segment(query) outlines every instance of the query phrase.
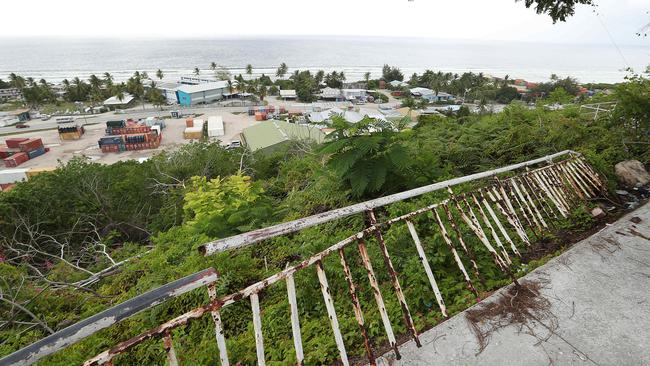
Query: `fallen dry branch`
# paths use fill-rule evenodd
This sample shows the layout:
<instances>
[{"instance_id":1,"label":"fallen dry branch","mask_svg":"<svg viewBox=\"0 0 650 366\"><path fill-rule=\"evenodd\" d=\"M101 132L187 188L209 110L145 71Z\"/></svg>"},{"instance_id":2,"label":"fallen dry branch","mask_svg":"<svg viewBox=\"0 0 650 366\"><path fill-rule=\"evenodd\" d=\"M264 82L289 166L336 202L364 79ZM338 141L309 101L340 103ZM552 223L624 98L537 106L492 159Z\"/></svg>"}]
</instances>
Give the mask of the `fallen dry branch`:
<instances>
[{"instance_id":1,"label":"fallen dry branch","mask_svg":"<svg viewBox=\"0 0 650 366\"><path fill-rule=\"evenodd\" d=\"M557 324L555 317L550 310L551 304L549 300L540 294L544 284L540 281L521 281L519 286L512 286L504 292L494 301L483 303L476 308L466 311L466 319L470 327L476 336L479 347L478 355L487 347L492 333L501 329L512 325L518 326L520 330L524 327L531 329L530 323L546 320L551 324Z\"/></svg>"}]
</instances>

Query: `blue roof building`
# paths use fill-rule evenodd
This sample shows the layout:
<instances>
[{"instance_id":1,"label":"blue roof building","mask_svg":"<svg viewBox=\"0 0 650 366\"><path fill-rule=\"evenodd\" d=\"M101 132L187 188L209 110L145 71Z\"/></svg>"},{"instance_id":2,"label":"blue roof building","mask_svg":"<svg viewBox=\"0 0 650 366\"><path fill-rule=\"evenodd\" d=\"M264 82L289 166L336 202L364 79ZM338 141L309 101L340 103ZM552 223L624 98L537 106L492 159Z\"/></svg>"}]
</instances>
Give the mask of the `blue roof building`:
<instances>
[{"instance_id":1,"label":"blue roof building","mask_svg":"<svg viewBox=\"0 0 650 366\"><path fill-rule=\"evenodd\" d=\"M229 95L229 89L227 81L217 81L219 82L204 83L196 85L182 85L177 88L176 95L178 103L182 106L188 106L208 103L223 99L225 95Z\"/></svg>"}]
</instances>

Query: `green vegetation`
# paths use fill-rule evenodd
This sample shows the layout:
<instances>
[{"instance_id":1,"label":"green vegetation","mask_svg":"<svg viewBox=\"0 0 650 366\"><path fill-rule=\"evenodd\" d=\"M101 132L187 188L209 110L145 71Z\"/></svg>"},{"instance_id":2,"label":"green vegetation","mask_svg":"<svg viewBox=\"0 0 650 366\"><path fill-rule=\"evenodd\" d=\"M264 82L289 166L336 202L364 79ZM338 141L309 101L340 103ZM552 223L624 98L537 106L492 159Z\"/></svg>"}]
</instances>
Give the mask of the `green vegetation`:
<instances>
[{"instance_id":1,"label":"green vegetation","mask_svg":"<svg viewBox=\"0 0 650 366\"><path fill-rule=\"evenodd\" d=\"M595 6L593 0L522 0L524 1L527 8L534 6L538 14L547 14L550 16L554 23L558 21L566 21L567 18L575 14L575 7L581 4ZM521 0L515 0L518 1L523 1Z\"/></svg>"},{"instance_id":2,"label":"green vegetation","mask_svg":"<svg viewBox=\"0 0 650 366\"><path fill-rule=\"evenodd\" d=\"M42 113L50 113L67 110L78 110L77 104L70 108L71 103L78 103L83 106L99 106L103 101L112 96L116 96L119 100L123 100L125 93L131 94L144 105L145 101L149 101L155 106L162 106L165 101L161 93L152 79L149 86L145 84L149 78L148 73L136 71L126 82L114 83L113 75L106 73L101 78L93 73L86 81L76 77L71 81L65 78L62 82L62 98L57 95L52 84L41 78L37 83L32 77L25 78L14 73L10 74L9 85L21 91L25 105L37 109L42 109ZM156 73L160 80L163 76L163 72L159 69Z\"/></svg>"},{"instance_id":3,"label":"green vegetation","mask_svg":"<svg viewBox=\"0 0 650 366\"><path fill-rule=\"evenodd\" d=\"M323 146L294 145L271 156L224 149L216 144L194 143L172 153L163 153L144 163L130 161L105 166L77 159L0 194L0 287L4 298L23 305L34 317L7 303L0 304L0 317L17 321L0 326L0 355L5 355L57 330L143 292L204 268L214 267L221 273L217 291L222 295L238 290L321 250L364 226L361 216L308 229L290 238L280 237L251 248L204 258L195 249L204 242L380 196L572 148L585 154L598 171L611 178L614 164L630 157L650 162L648 144L629 144L633 141L647 141L650 134L650 81L637 75L615 89L619 105L613 114L596 120L573 109L550 111L540 108L531 110L514 102L501 114L465 116L461 119L424 116L414 128L381 124L367 119L353 126L336 118L336 130ZM205 290L198 290L102 332L48 359L44 364L59 365L78 363L120 340L126 339L207 301ZM441 321L407 231L397 226L384 234L396 256L393 261L405 284L406 295L418 330ZM310 271L296 275L302 328L308 364L328 364L338 357L314 274ZM285 289L279 284L262 293L263 323L268 363L291 363L294 358ZM250 365L255 359L250 310L245 301L222 310L231 358ZM185 365L215 363L218 357L209 318L175 332L177 350ZM449 253L430 249L434 254L430 259L449 310L453 315L474 302ZM348 349L363 352L360 338L346 292L336 257L324 262L335 299L339 318ZM475 282L480 291L490 291L510 281L493 265L489 254L479 251L477 255L485 282ZM154 340L116 361L120 364L142 364L163 363L164 353ZM377 343L384 341L381 323L369 291L360 294L370 333ZM404 213L430 203L434 197L422 197L386 208L391 214ZM389 284L375 242L369 241L370 254L386 294ZM584 229L592 224L584 210L578 210L574 219L559 224L564 229ZM424 223L420 234L425 242L441 243L440 234ZM400 306L392 296L385 297L390 318L400 319ZM294 79L311 87L311 74L304 70ZM363 266L353 265L353 277L362 279ZM542 263L543 259L518 268L518 274ZM397 333L407 332L399 321L393 321Z\"/></svg>"}]
</instances>

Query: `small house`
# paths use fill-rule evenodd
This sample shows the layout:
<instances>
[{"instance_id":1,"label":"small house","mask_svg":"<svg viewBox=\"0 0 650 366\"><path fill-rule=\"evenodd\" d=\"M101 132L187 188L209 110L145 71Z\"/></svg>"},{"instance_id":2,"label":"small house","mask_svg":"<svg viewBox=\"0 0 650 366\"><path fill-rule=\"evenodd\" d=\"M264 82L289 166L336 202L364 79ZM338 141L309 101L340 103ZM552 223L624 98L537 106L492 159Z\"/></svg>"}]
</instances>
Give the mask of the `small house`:
<instances>
[{"instance_id":1,"label":"small house","mask_svg":"<svg viewBox=\"0 0 650 366\"><path fill-rule=\"evenodd\" d=\"M287 89L288 90L280 90L279 93L280 93L280 97L284 100L292 99L296 99L297 97L296 91Z\"/></svg>"},{"instance_id":2,"label":"small house","mask_svg":"<svg viewBox=\"0 0 650 366\"><path fill-rule=\"evenodd\" d=\"M117 96L113 96L107 99L103 103L103 105L110 110L123 109L130 107L135 103L135 98L131 94L125 93L120 100Z\"/></svg>"}]
</instances>

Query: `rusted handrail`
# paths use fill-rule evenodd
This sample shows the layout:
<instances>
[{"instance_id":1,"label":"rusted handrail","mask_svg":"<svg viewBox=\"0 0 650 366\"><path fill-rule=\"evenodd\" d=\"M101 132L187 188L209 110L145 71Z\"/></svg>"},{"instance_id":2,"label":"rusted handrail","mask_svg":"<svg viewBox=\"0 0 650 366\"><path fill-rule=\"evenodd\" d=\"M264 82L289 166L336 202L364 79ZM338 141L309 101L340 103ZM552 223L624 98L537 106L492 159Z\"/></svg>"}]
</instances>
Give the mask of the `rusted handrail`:
<instances>
[{"instance_id":1,"label":"rusted handrail","mask_svg":"<svg viewBox=\"0 0 650 366\"><path fill-rule=\"evenodd\" d=\"M330 292L324 260L331 255L338 254L369 363L375 365L375 352L365 322L358 294L363 287L372 290L389 345L400 358L396 338L380 287L396 296L401 308L404 324L411 338L419 345L419 338L399 276L392 262L389 243L383 234L394 225L405 225L417 250L418 256L442 316L448 317L445 303L427 256L427 250L435 246L436 254L445 251L452 255L453 260L468 288L479 302L479 292L471 281L482 278L472 245L477 245L488 252L497 267L514 281L511 256L521 256L519 247L532 245L529 236L548 230L555 220L568 217L571 211L584 200L595 198L605 189L605 183L580 155L571 150L494 170L454 179L341 209L238 236L239 247L364 211L371 223L368 227L287 268L231 294L217 298L214 282L217 273L210 272L211 280L195 284L193 288L207 284L209 302L130 339L122 342L87 360L84 365L112 365L114 358L141 343L154 338L161 340L170 365L178 364L172 338L172 330L210 313L212 317L221 366L229 366L229 360L221 315L222 308L246 299L250 301L258 365L265 366L265 349L262 328L263 291L279 282L285 282L291 314L290 320L297 364L303 365L305 358L303 348L294 274L310 268L316 271L335 342L343 365L349 365L345 340L341 332L335 306L336 295ZM446 187L449 197L404 214L379 220L371 209ZM357 285L351 275L350 263L346 258L345 250L356 246L368 278L370 287ZM367 245L377 244L390 278L390 291L380 285L368 253ZM420 239L416 225L416 216L419 224L428 223L443 236L444 247ZM490 177L495 178L462 194L455 194L450 186ZM27 365L37 361L24 349L9 356L22 354L25 360L16 364ZM501 181L496 175L522 168L527 169ZM66 338L40 358L72 343ZM549 164L531 169L532 165L545 162ZM89 329L87 336L102 328ZM474 235L474 241L467 241L469 235ZM558 156L567 158L553 162Z\"/></svg>"},{"instance_id":2,"label":"rusted handrail","mask_svg":"<svg viewBox=\"0 0 650 366\"><path fill-rule=\"evenodd\" d=\"M510 165L505 167L439 182L429 185L360 203L280 224L252 231L234 236L205 243L198 248L203 255L210 255L226 250L244 247L267 239L299 231L303 229L325 223L359 213L432 192L468 182L491 177L500 174L545 162L567 155L579 156L580 154L570 149L525 162Z\"/></svg>"},{"instance_id":3,"label":"rusted handrail","mask_svg":"<svg viewBox=\"0 0 650 366\"><path fill-rule=\"evenodd\" d=\"M30 345L0 359L0 366L16 365L30 365L42 358L78 342L91 335L120 321L194 289L207 285L216 281L218 277L216 270L212 268L204 270L185 277L133 298L61 330Z\"/></svg>"}]
</instances>

